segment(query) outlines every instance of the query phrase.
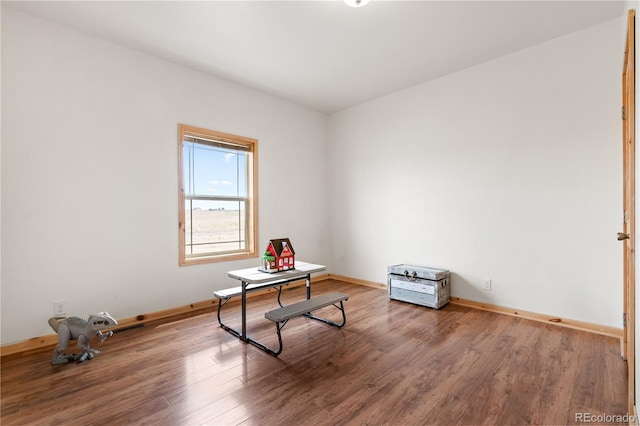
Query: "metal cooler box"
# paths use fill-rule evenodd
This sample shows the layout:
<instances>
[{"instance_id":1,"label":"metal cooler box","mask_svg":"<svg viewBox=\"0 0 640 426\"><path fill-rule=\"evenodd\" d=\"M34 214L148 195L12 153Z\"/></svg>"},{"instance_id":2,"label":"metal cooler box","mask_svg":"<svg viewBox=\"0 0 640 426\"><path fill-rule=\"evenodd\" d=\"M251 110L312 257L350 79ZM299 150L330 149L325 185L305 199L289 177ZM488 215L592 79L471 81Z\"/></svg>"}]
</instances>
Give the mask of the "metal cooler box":
<instances>
[{"instance_id":1,"label":"metal cooler box","mask_svg":"<svg viewBox=\"0 0 640 426\"><path fill-rule=\"evenodd\" d=\"M388 267L388 294L391 299L412 303L438 309L448 303L450 298L449 271L446 270L410 265L401 264Z\"/></svg>"}]
</instances>

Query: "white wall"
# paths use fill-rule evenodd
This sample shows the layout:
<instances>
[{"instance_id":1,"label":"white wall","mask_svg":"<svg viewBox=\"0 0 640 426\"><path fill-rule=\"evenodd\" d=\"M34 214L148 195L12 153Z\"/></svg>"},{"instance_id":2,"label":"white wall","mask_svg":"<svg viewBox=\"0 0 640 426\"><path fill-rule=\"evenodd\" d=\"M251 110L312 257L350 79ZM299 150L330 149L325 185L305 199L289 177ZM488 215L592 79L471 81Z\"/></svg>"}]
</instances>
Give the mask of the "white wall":
<instances>
[{"instance_id":1,"label":"white wall","mask_svg":"<svg viewBox=\"0 0 640 426\"><path fill-rule=\"evenodd\" d=\"M289 236L300 259L321 263L328 263L326 164L326 116L162 60L95 39L2 6L2 11L2 345L53 333L47 324L54 300L66 299L69 314L83 316L105 309L118 319L212 298L213 290L237 284L226 276L226 271L257 265L257 259L178 268L177 125L183 123L259 139L260 224L260 246L270 238ZM289 194L280 188L286 181Z\"/></svg>"},{"instance_id":2,"label":"white wall","mask_svg":"<svg viewBox=\"0 0 640 426\"><path fill-rule=\"evenodd\" d=\"M619 18L329 116L329 186L331 205L329 225L332 232L331 266L334 273L377 282L386 282L386 266L398 263L420 264L452 270L452 290L453 296L621 328L622 296L622 249L615 237L621 225L622 182L621 169L620 78L623 48L620 32L624 22ZM481 279L492 278L493 290L489 292L480 289Z\"/></svg>"},{"instance_id":3,"label":"white wall","mask_svg":"<svg viewBox=\"0 0 640 426\"><path fill-rule=\"evenodd\" d=\"M84 315L104 309L121 318L210 298L213 290L234 284L225 271L254 265L252 260L178 268L177 263L177 122L258 138L260 142L260 245L272 237L290 236L301 259L329 264L331 272L384 283L387 264L412 263L448 268L453 272L453 295L621 328L621 248L615 238L621 217L620 88L622 18L599 25L331 116L328 123L325 115L19 13L2 5L2 276L2 345L50 333L47 323L53 300L67 299L70 314ZM292 177L294 197L281 193L274 185ZM482 277L494 280L491 293L479 290Z\"/></svg>"}]
</instances>

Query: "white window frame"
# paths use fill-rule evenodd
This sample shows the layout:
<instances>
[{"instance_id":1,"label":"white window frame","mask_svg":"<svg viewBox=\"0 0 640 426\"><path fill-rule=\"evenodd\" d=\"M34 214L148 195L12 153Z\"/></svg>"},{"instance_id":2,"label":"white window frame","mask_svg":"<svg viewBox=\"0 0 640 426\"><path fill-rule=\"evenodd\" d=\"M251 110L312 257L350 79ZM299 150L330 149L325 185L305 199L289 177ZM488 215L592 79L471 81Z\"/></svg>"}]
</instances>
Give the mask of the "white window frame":
<instances>
[{"instance_id":1,"label":"white window frame","mask_svg":"<svg viewBox=\"0 0 640 426\"><path fill-rule=\"evenodd\" d=\"M258 257L257 248L258 223L257 210L257 204L258 184L257 180L258 148L258 140L250 138L196 127L183 124L179 124L178 147L178 170L179 242L179 265L181 266ZM248 153L246 183L247 193L246 197L232 196L221 196L197 194L187 194L185 189L183 147L185 139L206 145L216 146ZM185 203L189 200L233 201L243 202L245 206L245 247L230 251L193 254L188 253L186 233L186 214Z\"/></svg>"}]
</instances>

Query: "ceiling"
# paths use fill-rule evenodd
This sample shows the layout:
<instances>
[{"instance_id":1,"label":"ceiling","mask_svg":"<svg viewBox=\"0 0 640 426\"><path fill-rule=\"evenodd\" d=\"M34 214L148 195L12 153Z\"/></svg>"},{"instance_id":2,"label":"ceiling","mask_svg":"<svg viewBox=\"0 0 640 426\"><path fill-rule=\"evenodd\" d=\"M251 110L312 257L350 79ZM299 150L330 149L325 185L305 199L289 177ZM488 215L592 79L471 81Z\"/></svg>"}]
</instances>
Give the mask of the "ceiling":
<instances>
[{"instance_id":1,"label":"ceiling","mask_svg":"<svg viewBox=\"0 0 640 426\"><path fill-rule=\"evenodd\" d=\"M163 58L325 113L332 113L528 47L610 19L623 16L624 1L454 1L418 1L372 0L366 7L352 8L338 0L300 1L43 1L2 2L3 7L8 6L68 26L89 34Z\"/></svg>"}]
</instances>

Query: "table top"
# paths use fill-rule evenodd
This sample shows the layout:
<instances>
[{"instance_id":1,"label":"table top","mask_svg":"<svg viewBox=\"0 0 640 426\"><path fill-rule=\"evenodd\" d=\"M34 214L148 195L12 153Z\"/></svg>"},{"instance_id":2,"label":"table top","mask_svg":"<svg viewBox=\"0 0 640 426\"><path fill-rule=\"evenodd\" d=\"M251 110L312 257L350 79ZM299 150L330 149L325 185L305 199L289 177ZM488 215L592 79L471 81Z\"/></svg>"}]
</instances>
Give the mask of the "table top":
<instances>
[{"instance_id":1,"label":"table top","mask_svg":"<svg viewBox=\"0 0 640 426\"><path fill-rule=\"evenodd\" d=\"M256 284L285 279L289 279L298 277L302 278L309 274L326 270L326 266L304 262L295 261L295 269L272 273L261 272L258 267L244 269L231 271L227 272L229 277L243 281L250 284Z\"/></svg>"}]
</instances>

